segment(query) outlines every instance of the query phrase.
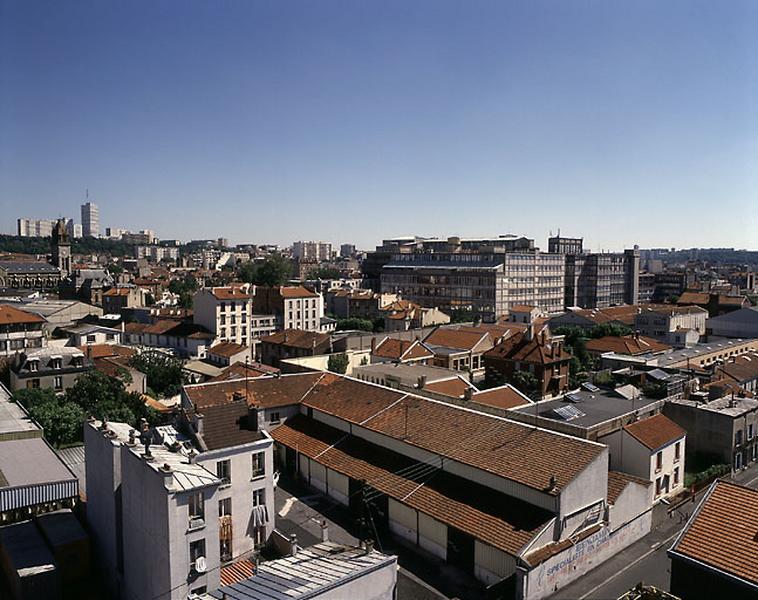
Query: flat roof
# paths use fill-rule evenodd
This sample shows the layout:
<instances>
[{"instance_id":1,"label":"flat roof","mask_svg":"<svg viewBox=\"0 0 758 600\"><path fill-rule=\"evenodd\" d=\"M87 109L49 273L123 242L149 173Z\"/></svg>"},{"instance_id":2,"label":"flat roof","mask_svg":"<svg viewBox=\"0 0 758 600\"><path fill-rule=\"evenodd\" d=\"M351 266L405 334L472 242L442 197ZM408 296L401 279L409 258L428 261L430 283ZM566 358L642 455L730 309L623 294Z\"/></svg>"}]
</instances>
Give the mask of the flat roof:
<instances>
[{"instance_id":1,"label":"flat roof","mask_svg":"<svg viewBox=\"0 0 758 600\"><path fill-rule=\"evenodd\" d=\"M572 392L571 396L576 397L579 402L571 402L566 395L561 398L538 402L532 405L511 409L522 414L532 415L536 413L540 417L580 427L589 428L609 420L617 418L634 412L659 401L642 395L633 400L625 398L612 391L602 389L596 392L591 392L584 390ZM555 412L556 408L568 416L577 415L573 418L565 419ZM568 411L563 411L564 407L568 407Z\"/></svg>"},{"instance_id":2,"label":"flat roof","mask_svg":"<svg viewBox=\"0 0 758 600\"><path fill-rule=\"evenodd\" d=\"M338 544L333 542L323 542L301 550L294 556L260 563L255 576L231 585L222 587L210 593L209 598L233 598L237 600L291 600L315 597L360 576L396 562L397 558L374 550L367 552L360 548Z\"/></svg>"},{"instance_id":3,"label":"flat roof","mask_svg":"<svg viewBox=\"0 0 758 600\"><path fill-rule=\"evenodd\" d=\"M678 349L666 354L657 357L658 362L658 366L663 368L695 358L712 353L730 349L753 341L758 349L758 339L744 338L746 339L731 339L723 338L703 343L699 343L687 348Z\"/></svg>"},{"instance_id":4,"label":"flat roof","mask_svg":"<svg viewBox=\"0 0 758 600\"><path fill-rule=\"evenodd\" d=\"M6 440L0 441L0 490L6 487L13 487L48 483L75 480L75 476L59 458L42 437L24 439Z\"/></svg>"},{"instance_id":5,"label":"flat roof","mask_svg":"<svg viewBox=\"0 0 758 600\"><path fill-rule=\"evenodd\" d=\"M397 378L404 384L409 385L416 385L419 377L426 376L426 384L455 378L461 373L444 368L418 364L392 363L377 363L353 368L353 377L366 376L389 376Z\"/></svg>"},{"instance_id":6,"label":"flat roof","mask_svg":"<svg viewBox=\"0 0 758 600\"><path fill-rule=\"evenodd\" d=\"M758 399L743 397L729 395L711 401L703 402L696 400L677 399L672 401L672 403L691 407L696 409L715 412L735 417L754 410L758 407Z\"/></svg>"},{"instance_id":7,"label":"flat roof","mask_svg":"<svg viewBox=\"0 0 758 600\"><path fill-rule=\"evenodd\" d=\"M7 434L38 431L40 438L42 434L40 428L32 419L21 406L11 400L11 394L0 382L0 438Z\"/></svg>"}]
</instances>

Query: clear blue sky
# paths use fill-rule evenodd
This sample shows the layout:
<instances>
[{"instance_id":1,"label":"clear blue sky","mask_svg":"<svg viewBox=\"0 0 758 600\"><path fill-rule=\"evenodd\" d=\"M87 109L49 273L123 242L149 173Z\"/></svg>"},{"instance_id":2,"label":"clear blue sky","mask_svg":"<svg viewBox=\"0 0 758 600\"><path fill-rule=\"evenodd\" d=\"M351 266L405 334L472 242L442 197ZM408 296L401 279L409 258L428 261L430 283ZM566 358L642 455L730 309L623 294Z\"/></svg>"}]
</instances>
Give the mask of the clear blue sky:
<instances>
[{"instance_id":1,"label":"clear blue sky","mask_svg":"<svg viewBox=\"0 0 758 600\"><path fill-rule=\"evenodd\" d=\"M322 239L370 247L384 237L415 233L423 235L489 235L509 232L530 235L544 248L549 230L585 237L591 249L631 246L715 246L758 247L758 1L631 1L344 1L73 1L0 0L0 231L13 232L17 217L76 216L86 188L101 210L101 227L153 228L164 238L228 237L235 242L288 243L296 239Z\"/></svg>"}]
</instances>

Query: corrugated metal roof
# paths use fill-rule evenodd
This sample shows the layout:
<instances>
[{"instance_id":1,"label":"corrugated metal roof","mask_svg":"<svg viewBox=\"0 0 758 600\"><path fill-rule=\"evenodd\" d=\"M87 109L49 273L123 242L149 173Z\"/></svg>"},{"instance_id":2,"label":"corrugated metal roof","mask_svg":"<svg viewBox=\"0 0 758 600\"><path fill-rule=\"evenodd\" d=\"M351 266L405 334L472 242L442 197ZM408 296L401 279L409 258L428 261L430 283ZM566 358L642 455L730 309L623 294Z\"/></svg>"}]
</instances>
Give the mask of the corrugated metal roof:
<instances>
[{"instance_id":1,"label":"corrugated metal roof","mask_svg":"<svg viewBox=\"0 0 758 600\"><path fill-rule=\"evenodd\" d=\"M256 576L234 584L222 587L210 594L211 598L222 598L224 594L231 600L304 600L321 594L361 575L396 562L396 557L388 556L376 551L366 552L360 548L340 545L332 542L324 542L299 551L295 557L288 557L259 564Z\"/></svg>"}]
</instances>

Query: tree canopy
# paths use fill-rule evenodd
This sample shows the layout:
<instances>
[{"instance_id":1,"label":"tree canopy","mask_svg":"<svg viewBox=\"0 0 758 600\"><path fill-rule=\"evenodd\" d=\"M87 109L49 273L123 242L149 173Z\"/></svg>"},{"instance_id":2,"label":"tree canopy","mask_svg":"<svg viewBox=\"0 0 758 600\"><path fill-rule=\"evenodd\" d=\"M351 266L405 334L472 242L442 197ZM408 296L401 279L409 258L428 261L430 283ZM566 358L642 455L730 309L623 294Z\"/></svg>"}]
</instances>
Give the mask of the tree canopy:
<instances>
[{"instance_id":1,"label":"tree canopy","mask_svg":"<svg viewBox=\"0 0 758 600\"><path fill-rule=\"evenodd\" d=\"M347 370L349 363L349 359L347 355L343 353L338 354L333 354L329 356L328 363L327 367L329 371L340 374L345 374Z\"/></svg>"},{"instance_id":2,"label":"tree canopy","mask_svg":"<svg viewBox=\"0 0 758 600\"><path fill-rule=\"evenodd\" d=\"M144 352L131 358L130 363L134 368L145 374L150 395L158 397L171 397L181 393L181 386L187 382L182 369L182 363L177 359L161 352Z\"/></svg>"},{"instance_id":3,"label":"tree canopy","mask_svg":"<svg viewBox=\"0 0 758 600\"><path fill-rule=\"evenodd\" d=\"M374 331L374 324L371 320L354 317L350 318L340 319L339 318L335 329L341 331L348 330L360 330L370 332Z\"/></svg>"},{"instance_id":4,"label":"tree canopy","mask_svg":"<svg viewBox=\"0 0 758 600\"><path fill-rule=\"evenodd\" d=\"M179 296L179 305L184 308L191 308L193 304L193 296L198 287L197 281L194 276L188 274L182 279L172 280L169 284L169 291Z\"/></svg>"},{"instance_id":5,"label":"tree canopy","mask_svg":"<svg viewBox=\"0 0 758 600\"><path fill-rule=\"evenodd\" d=\"M307 279L338 279L341 277L341 273L339 269L332 267L321 267L310 270L307 275Z\"/></svg>"},{"instance_id":6,"label":"tree canopy","mask_svg":"<svg viewBox=\"0 0 758 600\"><path fill-rule=\"evenodd\" d=\"M259 263L250 261L241 264L238 268L237 274L241 281L255 285L270 286L276 286L285 284L292 276L293 269L292 262L278 253L273 253L263 261Z\"/></svg>"}]
</instances>

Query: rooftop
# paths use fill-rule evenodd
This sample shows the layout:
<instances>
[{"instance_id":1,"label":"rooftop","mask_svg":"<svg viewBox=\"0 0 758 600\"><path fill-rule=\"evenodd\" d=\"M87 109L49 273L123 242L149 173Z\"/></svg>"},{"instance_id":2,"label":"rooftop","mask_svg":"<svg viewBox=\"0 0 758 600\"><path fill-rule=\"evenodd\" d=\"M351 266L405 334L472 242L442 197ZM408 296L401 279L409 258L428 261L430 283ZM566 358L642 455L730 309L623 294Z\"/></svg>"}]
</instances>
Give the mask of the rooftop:
<instances>
[{"instance_id":1,"label":"rooftop","mask_svg":"<svg viewBox=\"0 0 758 600\"><path fill-rule=\"evenodd\" d=\"M38 432L38 436L42 435L41 429L21 406L15 402L11 401L11 395L7 388L0 382L0 439L14 433L27 432Z\"/></svg>"},{"instance_id":2,"label":"rooftop","mask_svg":"<svg viewBox=\"0 0 758 600\"><path fill-rule=\"evenodd\" d=\"M673 555L688 558L739 579L753 586L758 586L758 491L724 480L718 480L713 483L684 529L669 552Z\"/></svg>"},{"instance_id":3,"label":"rooftop","mask_svg":"<svg viewBox=\"0 0 758 600\"><path fill-rule=\"evenodd\" d=\"M706 402L702 402L694 399L678 399L671 402L701 410L716 412L734 417L737 417L747 412L755 410L758 406L758 400L753 398L728 395L717 399Z\"/></svg>"},{"instance_id":4,"label":"rooftop","mask_svg":"<svg viewBox=\"0 0 758 600\"><path fill-rule=\"evenodd\" d=\"M329 342L330 338L327 334L312 331L308 331L296 329L288 329L260 338L260 343L265 343L278 344L291 347L310 348L316 347Z\"/></svg>"},{"instance_id":5,"label":"rooftop","mask_svg":"<svg viewBox=\"0 0 758 600\"><path fill-rule=\"evenodd\" d=\"M0 492L3 488L43 484L55 482L76 481L76 477L63 463L43 438L39 437L34 438L6 440L0 441Z\"/></svg>"},{"instance_id":6,"label":"rooftop","mask_svg":"<svg viewBox=\"0 0 758 600\"><path fill-rule=\"evenodd\" d=\"M688 348L677 349L664 355L657 357L658 366L662 368L673 367L682 367L686 364L688 359L691 361L710 354L728 351L747 344L754 350L758 350L758 339L731 339L723 338L714 340L704 343L698 343Z\"/></svg>"},{"instance_id":7,"label":"rooftop","mask_svg":"<svg viewBox=\"0 0 758 600\"><path fill-rule=\"evenodd\" d=\"M382 567L396 562L396 557L385 555L377 551L366 552L360 548L340 545L332 542L323 542L301 550L294 556L260 563L255 576L231 585L224 586L208 595L213 598L232 598L236 600L293 600L309 598L331 590L354 578Z\"/></svg>"},{"instance_id":8,"label":"rooftop","mask_svg":"<svg viewBox=\"0 0 758 600\"><path fill-rule=\"evenodd\" d=\"M43 323L46 321L40 315L22 310L8 304L0 304L0 325L15 324L26 324Z\"/></svg>"},{"instance_id":9,"label":"rooftop","mask_svg":"<svg viewBox=\"0 0 758 600\"><path fill-rule=\"evenodd\" d=\"M248 347L231 342L222 342L208 348L208 353L224 357L229 358L243 352L248 351Z\"/></svg>"},{"instance_id":10,"label":"rooftop","mask_svg":"<svg viewBox=\"0 0 758 600\"><path fill-rule=\"evenodd\" d=\"M0 261L0 270L3 270L9 273L46 273L48 274L59 273L59 269L51 264L45 262L25 261L20 261L16 262L12 261Z\"/></svg>"},{"instance_id":11,"label":"rooftop","mask_svg":"<svg viewBox=\"0 0 758 600\"><path fill-rule=\"evenodd\" d=\"M513 409L517 412L528 415L536 414L540 417L566 423L583 428L589 428L609 420L631 414L649 405L660 401L640 395L633 399L627 398L612 390L596 388L597 392L584 389L570 393L561 398L538 402L534 405Z\"/></svg>"},{"instance_id":12,"label":"rooftop","mask_svg":"<svg viewBox=\"0 0 758 600\"><path fill-rule=\"evenodd\" d=\"M599 338L591 339L586 342L586 349L591 352L596 352L600 353L611 352L618 354L636 355L640 354L664 352L673 349L667 344L662 343L652 338L641 336L629 335L627 336L606 336Z\"/></svg>"},{"instance_id":13,"label":"rooftop","mask_svg":"<svg viewBox=\"0 0 758 600\"><path fill-rule=\"evenodd\" d=\"M654 452L686 436L686 431L669 418L662 414L658 414L626 425L623 429L650 450Z\"/></svg>"},{"instance_id":14,"label":"rooftop","mask_svg":"<svg viewBox=\"0 0 758 600\"><path fill-rule=\"evenodd\" d=\"M532 400L525 396L510 384L507 384L496 388L492 388L487 390L474 392L470 401L496 408L508 409L529 404L532 404Z\"/></svg>"}]
</instances>

